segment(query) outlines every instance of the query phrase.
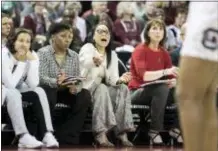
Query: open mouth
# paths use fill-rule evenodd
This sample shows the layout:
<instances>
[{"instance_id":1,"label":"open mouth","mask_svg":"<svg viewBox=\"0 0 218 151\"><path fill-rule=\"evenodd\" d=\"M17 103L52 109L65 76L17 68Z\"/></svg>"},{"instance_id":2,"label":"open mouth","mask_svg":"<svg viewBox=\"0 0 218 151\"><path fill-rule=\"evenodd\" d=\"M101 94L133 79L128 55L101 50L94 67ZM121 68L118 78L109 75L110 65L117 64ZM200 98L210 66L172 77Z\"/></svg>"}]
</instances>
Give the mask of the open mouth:
<instances>
[{"instance_id":1,"label":"open mouth","mask_svg":"<svg viewBox=\"0 0 218 151\"><path fill-rule=\"evenodd\" d=\"M101 38L102 43L103 42L107 42L107 39L105 38Z\"/></svg>"}]
</instances>

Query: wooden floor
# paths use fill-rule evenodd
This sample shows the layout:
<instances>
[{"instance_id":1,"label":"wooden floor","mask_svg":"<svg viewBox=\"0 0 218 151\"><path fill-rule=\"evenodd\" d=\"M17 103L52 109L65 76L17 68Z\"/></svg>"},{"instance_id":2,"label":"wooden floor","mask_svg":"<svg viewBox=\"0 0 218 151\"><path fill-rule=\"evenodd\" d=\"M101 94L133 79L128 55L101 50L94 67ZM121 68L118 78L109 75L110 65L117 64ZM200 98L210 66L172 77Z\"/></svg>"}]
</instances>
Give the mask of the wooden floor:
<instances>
[{"instance_id":1,"label":"wooden floor","mask_svg":"<svg viewBox=\"0 0 218 151\"><path fill-rule=\"evenodd\" d=\"M101 148L87 147L85 148L80 147L76 148L68 148L52 149L44 149L44 148L40 150L40 149L37 150L44 151L184 151L183 149L179 148L158 148L146 147L142 147L126 148L113 148L109 149ZM2 151L38 151L35 149L25 149L9 148L2 148Z\"/></svg>"}]
</instances>

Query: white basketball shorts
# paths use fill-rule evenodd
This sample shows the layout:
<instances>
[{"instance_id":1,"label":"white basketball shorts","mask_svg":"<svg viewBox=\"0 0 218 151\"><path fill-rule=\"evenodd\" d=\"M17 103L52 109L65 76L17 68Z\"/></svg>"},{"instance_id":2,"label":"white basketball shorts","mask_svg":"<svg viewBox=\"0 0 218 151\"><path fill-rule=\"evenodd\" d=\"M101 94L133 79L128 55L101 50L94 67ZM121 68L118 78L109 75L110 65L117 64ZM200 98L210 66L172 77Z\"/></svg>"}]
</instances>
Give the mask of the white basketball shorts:
<instances>
[{"instance_id":1,"label":"white basketball shorts","mask_svg":"<svg viewBox=\"0 0 218 151\"><path fill-rule=\"evenodd\" d=\"M191 2L190 4L188 16L187 21L186 35L182 50L181 51L181 55L184 56L188 56L200 58L206 60L208 60L218 62L218 2Z\"/></svg>"}]
</instances>

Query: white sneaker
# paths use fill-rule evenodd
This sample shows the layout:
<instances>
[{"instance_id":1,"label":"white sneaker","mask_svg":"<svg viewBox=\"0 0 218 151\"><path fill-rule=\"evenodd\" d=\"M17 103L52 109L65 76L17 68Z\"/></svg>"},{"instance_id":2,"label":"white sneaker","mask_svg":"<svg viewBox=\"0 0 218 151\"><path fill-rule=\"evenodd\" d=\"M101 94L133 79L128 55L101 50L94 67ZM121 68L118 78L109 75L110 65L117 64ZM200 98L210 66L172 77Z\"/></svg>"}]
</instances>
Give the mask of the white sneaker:
<instances>
[{"instance_id":1,"label":"white sneaker","mask_svg":"<svg viewBox=\"0 0 218 151\"><path fill-rule=\"evenodd\" d=\"M43 145L44 144L40 141L39 141L33 136L28 133L24 134L19 140L18 147L21 148L31 148L29 149L37 148L41 148Z\"/></svg>"},{"instance_id":2,"label":"white sneaker","mask_svg":"<svg viewBox=\"0 0 218 151\"><path fill-rule=\"evenodd\" d=\"M54 148L59 147L59 144L53 134L49 132L47 132L44 137L42 142L44 143L45 147L51 148L56 147Z\"/></svg>"}]
</instances>

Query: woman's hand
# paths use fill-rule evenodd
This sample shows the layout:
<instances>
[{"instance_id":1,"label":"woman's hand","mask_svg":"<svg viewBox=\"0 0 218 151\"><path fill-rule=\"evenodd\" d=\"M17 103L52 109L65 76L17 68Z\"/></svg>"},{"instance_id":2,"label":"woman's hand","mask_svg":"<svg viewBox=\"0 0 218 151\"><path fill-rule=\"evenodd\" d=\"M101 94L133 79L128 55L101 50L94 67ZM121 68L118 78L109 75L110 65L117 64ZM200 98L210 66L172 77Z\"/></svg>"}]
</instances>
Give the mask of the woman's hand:
<instances>
[{"instance_id":1,"label":"woman's hand","mask_svg":"<svg viewBox=\"0 0 218 151\"><path fill-rule=\"evenodd\" d=\"M36 60L36 58L29 50L26 54L26 59L31 61L32 60Z\"/></svg>"},{"instance_id":2,"label":"woman's hand","mask_svg":"<svg viewBox=\"0 0 218 151\"><path fill-rule=\"evenodd\" d=\"M121 77L120 77L118 81L120 82L118 83L128 83L131 79L131 73L129 72L124 73Z\"/></svg>"},{"instance_id":3,"label":"woman's hand","mask_svg":"<svg viewBox=\"0 0 218 151\"><path fill-rule=\"evenodd\" d=\"M27 51L24 49L19 49L14 55L14 58L15 56L16 60L21 61L26 61L26 55Z\"/></svg>"},{"instance_id":4,"label":"woman's hand","mask_svg":"<svg viewBox=\"0 0 218 151\"><path fill-rule=\"evenodd\" d=\"M165 69L164 74L165 75L174 75L176 78L179 74L179 68L174 66L168 69Z\"/></svg>"},{"instance_id":5,"label":"woman's hand","mask_svg":"<svg viewBox=\"0 0 218 151\"><path fill-rule=\"evenodd\" d=\"M63 81L66 79L66 75L65 72L60 72L59 76L58 74L57 83L58 85L62 85Z\"/></svg>"},{"instance_id":6,"label":"woman's hand","mask_svg":"<svg viewBox=\"0 0 218 151\"><path fill-rule=\"evenodd\" d=\"M93 61L96 66L98 67L102 64L103 60L104 59L100 56L95 56L94 58L93 56Z\"/></svg>"},{"instance_id":7,"label":"woman's hand","mask_svg":"<svg viewBox=\"0 0 218 151\"><path fill-rule=\"evenodd\" d=\"M176 81L176 79L172 79L167 83L169 88L172 88L176 86L177 79Z\"/></svg>"}]
</instances>

